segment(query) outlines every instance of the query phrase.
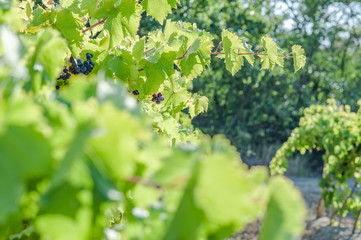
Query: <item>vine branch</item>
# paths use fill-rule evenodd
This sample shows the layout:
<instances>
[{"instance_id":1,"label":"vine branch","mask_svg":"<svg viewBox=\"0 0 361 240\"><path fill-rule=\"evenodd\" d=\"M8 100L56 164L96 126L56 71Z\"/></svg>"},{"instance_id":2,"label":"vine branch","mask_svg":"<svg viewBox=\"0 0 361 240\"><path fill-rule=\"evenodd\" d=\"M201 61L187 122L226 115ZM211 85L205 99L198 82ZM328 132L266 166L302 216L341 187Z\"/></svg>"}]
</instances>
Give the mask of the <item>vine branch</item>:
<instances>
[{"instance_id":1,"label":"vine branch","mask_svg":"<svg viewBox=\"0 0 361 240\"><path fill-rule=\"evenodd\" d=\"M156 183L151 181L145 180L136 176L132 176L132 177L126 179L127 182L140 184L158 189L162 189L163 187L160 185Z\"/></svg>"},{"instance_id":2,"label":"vine branch","mask_svg":"<svg viewBox=\"0 0 361 240\"><path fill-rule=\"evenodd\" d=\"M265 56L269 54L265 53L261 53L259 51L264 47L261 45L256 53L240 53L238 48L238 50L237 55L242 56L246 55L259 56ZM219 55L226 54L223 52L218 52L218 50L221 44L224 42L220 41L217 46L216 50L215 51L210 53L212 55ZM186 55L189 51L192 45L190 45L187 49L185 53L180 57L178 57L174 60L179 60L184 59ZM284 55L278 55L279 57L288 58L293 58L293 55L292 57L293 52L288 53L290 54ZM146 55L152 50L155 48L153 48L145 51L144 51ZM145 69L143 68L142 68L137 71L142 71Z\"/></svg>"},{"instance_id":3,"label":"vine branch","mask_svg":"<svg viewBox=\"0 0 361 240\"><path fill-rule=\"evenodd\" d=\"M88 31L101 24L104 24L106 21L108 17L106 17L103 19L98 21L98 22L82 31L82 33L84 33Z\"/></svg>"}]
</instances>

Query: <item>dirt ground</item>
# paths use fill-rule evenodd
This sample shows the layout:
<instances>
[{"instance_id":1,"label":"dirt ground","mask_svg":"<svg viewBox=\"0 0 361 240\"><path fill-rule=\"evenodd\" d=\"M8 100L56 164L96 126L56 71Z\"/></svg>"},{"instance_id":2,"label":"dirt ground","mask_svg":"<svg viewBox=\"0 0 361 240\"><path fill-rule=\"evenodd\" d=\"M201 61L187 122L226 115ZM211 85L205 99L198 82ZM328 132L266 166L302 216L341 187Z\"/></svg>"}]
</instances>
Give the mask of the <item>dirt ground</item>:
<instances>
[{"instance_id":1,"label":"dirt ground","mask_svg":"<svg viewBox=\"0 0 361 240\"><path fill-rule=\"evenodd\" d=\"M315 218L316 214L316 210L321 193L321 189L319 188L318 183L320 179L318 178L288 177L293 181L295 186L301 191L306 202L308 209L308 216L305 223L306 227L305 232L301 238L296 238L293 240L361 240L361 235L360 230L356 230L355 234L352 234L352 230L354 221L350 218L344 219L340 227L336 226L329 226L329 218L325 217L317 219ZM254 240L258 239L258 235L260 227L260 221L256 222L248 225L244 231L229 239L230 240Z\"/></svg>"}]
</instances>

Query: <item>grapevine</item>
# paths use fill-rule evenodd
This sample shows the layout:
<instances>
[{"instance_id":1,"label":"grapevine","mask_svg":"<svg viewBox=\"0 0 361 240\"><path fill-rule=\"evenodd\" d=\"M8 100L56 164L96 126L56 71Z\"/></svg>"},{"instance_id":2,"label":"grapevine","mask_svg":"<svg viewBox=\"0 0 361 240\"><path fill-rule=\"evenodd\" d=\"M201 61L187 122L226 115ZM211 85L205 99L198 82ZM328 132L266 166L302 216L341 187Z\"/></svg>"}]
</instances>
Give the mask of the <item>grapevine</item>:
<instances>
[{"instance_id":1,"label":"grapevine","mask_svg":"<svg viewBox=\"0 0 361 240\"><path fill-rule=\"evenodd\" d=\"M244 59L253 65L255 56L260 57L262 69L273 69L277 65L283 68L284 57L271 37L265 36L261 40L264 52L253 53L243 38L227 30L222 31L222 52L212 53L214 39L211 34L200 29L193 23L164 21L179 2L175 0L157 1L110 0L102 1L84 0L35 3L29 0L19 3L11 2L10 7L0 6L0 12L6 14L0 20L1 50L10 44L5 39L12 39L17 46L12 54L19 60L16 64L7 64L6 55L0 50L0 193L1 197L0 218L0 238L79 239L224 239L258 218L263 218L261 239L285 240L302 233L305 207L300 194L285 177L270 177L265 167L248 169L241 160L239 154L224 136L209 137L193 127L190 120L208 109L208 99L189 90L193 80L211 64L211 55L223 58L227 68L234 76L244 64ZM137 36L143 10L165 26L144 37ZM307 63L303 49L296 44L291 48L295 72ZM275 216L282 217L282 221L274 221Z\"/></svg>"},{"instance_id":2,"label":"grapevine","mask_svg":"<svg viewBox=\"0 0 361 240\"><path fill-rule=\"evenodd\" d=\"M323 158L324 163L323 176L319 184L322 189L322 197L326 207L332 207L334 212L330 214L331 223L334 223L336 215L340 216L339 217L338 225L340 225L343 217L349 213L353 214L355 221L353 232L355 232L360 215L361 210L360 201L360 197L356 190L359 185L361 178L360 169L361 140L359 132L361 131L360 113L360 109L356 112L352 112L349 106L338 106L334 100L329 100L327 106L315 105L305 109L303 118L301 118L298 128L294 129L290 137L277 152L270 165L271 170L274 174L279 173L283 173L287 167L287 159L294 151L299 151L303 154L307 151L325 151ZM350 180L353 182L352 186L346 183Z\"/></svg>"}]
</instances>

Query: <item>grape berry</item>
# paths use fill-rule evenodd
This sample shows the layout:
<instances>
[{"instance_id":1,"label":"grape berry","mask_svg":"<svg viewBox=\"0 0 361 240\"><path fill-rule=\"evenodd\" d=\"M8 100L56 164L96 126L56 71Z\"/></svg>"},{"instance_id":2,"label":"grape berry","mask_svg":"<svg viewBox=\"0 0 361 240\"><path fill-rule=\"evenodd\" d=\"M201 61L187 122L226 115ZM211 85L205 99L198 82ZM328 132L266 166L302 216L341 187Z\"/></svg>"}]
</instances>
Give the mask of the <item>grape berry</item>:
<instances>
[{"instance_id":1,"label":"grape berry","mask_svg":"<svg viewBox=\"0 0 361 240\"><path fill-rule=\"evenodd\" d=\"M158 92L158 94L153 94L152 97L151 101L156 102L156 104L160 104L163 100L164 101L165 98L164 97L162 94L163 93Z\"/></svg>"},{"instance_id":2,"label":"grape berry","mask_svg":"<svg viewBox=\"0 0 361 240\"><path fill-rule=\"evenodd\" d=\"M66 81L70 78L72 74L76 75L78 74L82 74L87 75L91 72L94 67L94 62L90 59L94 56L93 55L92 53L86 53L86 58L87 60L83 62L79 58L75 60L73 56L71 56L69 60L70 60L71 66L69 66L69 70L66 65L63 70L63 73L56 79L59 80L63 80L63 82L59 82L56 86L57 91L59 89L61 85L63 85L67 83Z\"/></svg>"}]
</instances>

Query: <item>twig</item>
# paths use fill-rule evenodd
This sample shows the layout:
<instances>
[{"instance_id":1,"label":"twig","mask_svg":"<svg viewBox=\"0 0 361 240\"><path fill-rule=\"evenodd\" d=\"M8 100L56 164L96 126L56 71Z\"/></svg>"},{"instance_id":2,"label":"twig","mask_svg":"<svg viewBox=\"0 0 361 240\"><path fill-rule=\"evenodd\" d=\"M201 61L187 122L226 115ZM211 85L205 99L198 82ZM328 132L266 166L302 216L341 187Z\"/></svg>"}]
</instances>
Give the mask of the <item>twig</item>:
<instances>
[{"instance_id":1,"label":"twig","mask_svg":"<svg viewBox=\"0 0 361 240\"><path fill-rule=\"evenodd\" d=\"M353 226L352 234L354 234L357 226L357 223L361 213L361 209L360 209L357 214L357 216Z\"/></svg>"},{"instance_id":2,"label":"twig","mask_svg":"<svg viewBox=\"0 0 361 240\"><path fill-rule=\"evenodd\" d=\"M104 19L97 21L99 22L89 27L82 31L82 33L84 33L101 24L104 24L106 21L108 17L105 17Z\"/></svg>"},{"instance_id":3,"label":"twig","mask_svg":"<svg viewBox=\"0 0 361 240\"><path fill-rule=\"evenodd\" d=\"M192 45L191 44L183 55L184 56L176 58L176 60L180 60L185 58L186 55L189 51Z\"/></svg>"},{"instance_id":4,"label":"twig","mask_svg":"<svg viewBox=\"0 0 361 240\"><path fill-rule=\"evenodd\" d=\"M215 51L216 54L221 43L222 45L223 43L224 42L220 41Z\"/></svg>"},{"instance_id":5,"label":"twig","mask_svg":"<svg viewBox=\"0 0 361 240\"><path fill-rule=\"evenodd\" d=\"M263 45L261 45L258 50L257 53L257 55L262 47L263 49Z\"/></svg>"},{"instance_id":6,"label":"twig","mask_svg":"<svg viewBox=\"0 0 361 240\"><path fill-rule=\"evenodd\" d=\"M158 189L162 189L162 186L154 182L147 180L142 179L136 176L132 176L132 177L126 179L127 182L134 183L138 183L143 185L146 186L152 187Z\"/></svg>"},{"instance_id":7,"label":"twig","mask_svg":"<svg viewBox=\"0 0 361 240\"><path fill-rule=\"evenodd\" d=\"M245 55L249 55L258 56L265 55L265 56L269 54L263 53L239 53L236 55L241 55L241 56ZM220 52L212 52L209 54L213 55L217 55L224 54L226 53ZM292 58L292 55L291 57L289 53L288 55L277 55L280 57L288 58Z\"/></svg>"},{"instance_id":8,"label":"twig","mask_svg":"<svg viewBox=\"0 0 361 240\"><path fill-rule=\"evenodd\" d=\"M352 189L351 193L349 195L343 202L342 209L341 207L340 214L341 214L339 220L338 226L342 225L341 224L342 218L342 214L346 205L348 200L352 197L352 193L353 194L355 190L358 185L358 182L355 182L355 184ZM336 213L336 210L332 215L330 219L330 222Z\"/></svg>"}]
</instances>

